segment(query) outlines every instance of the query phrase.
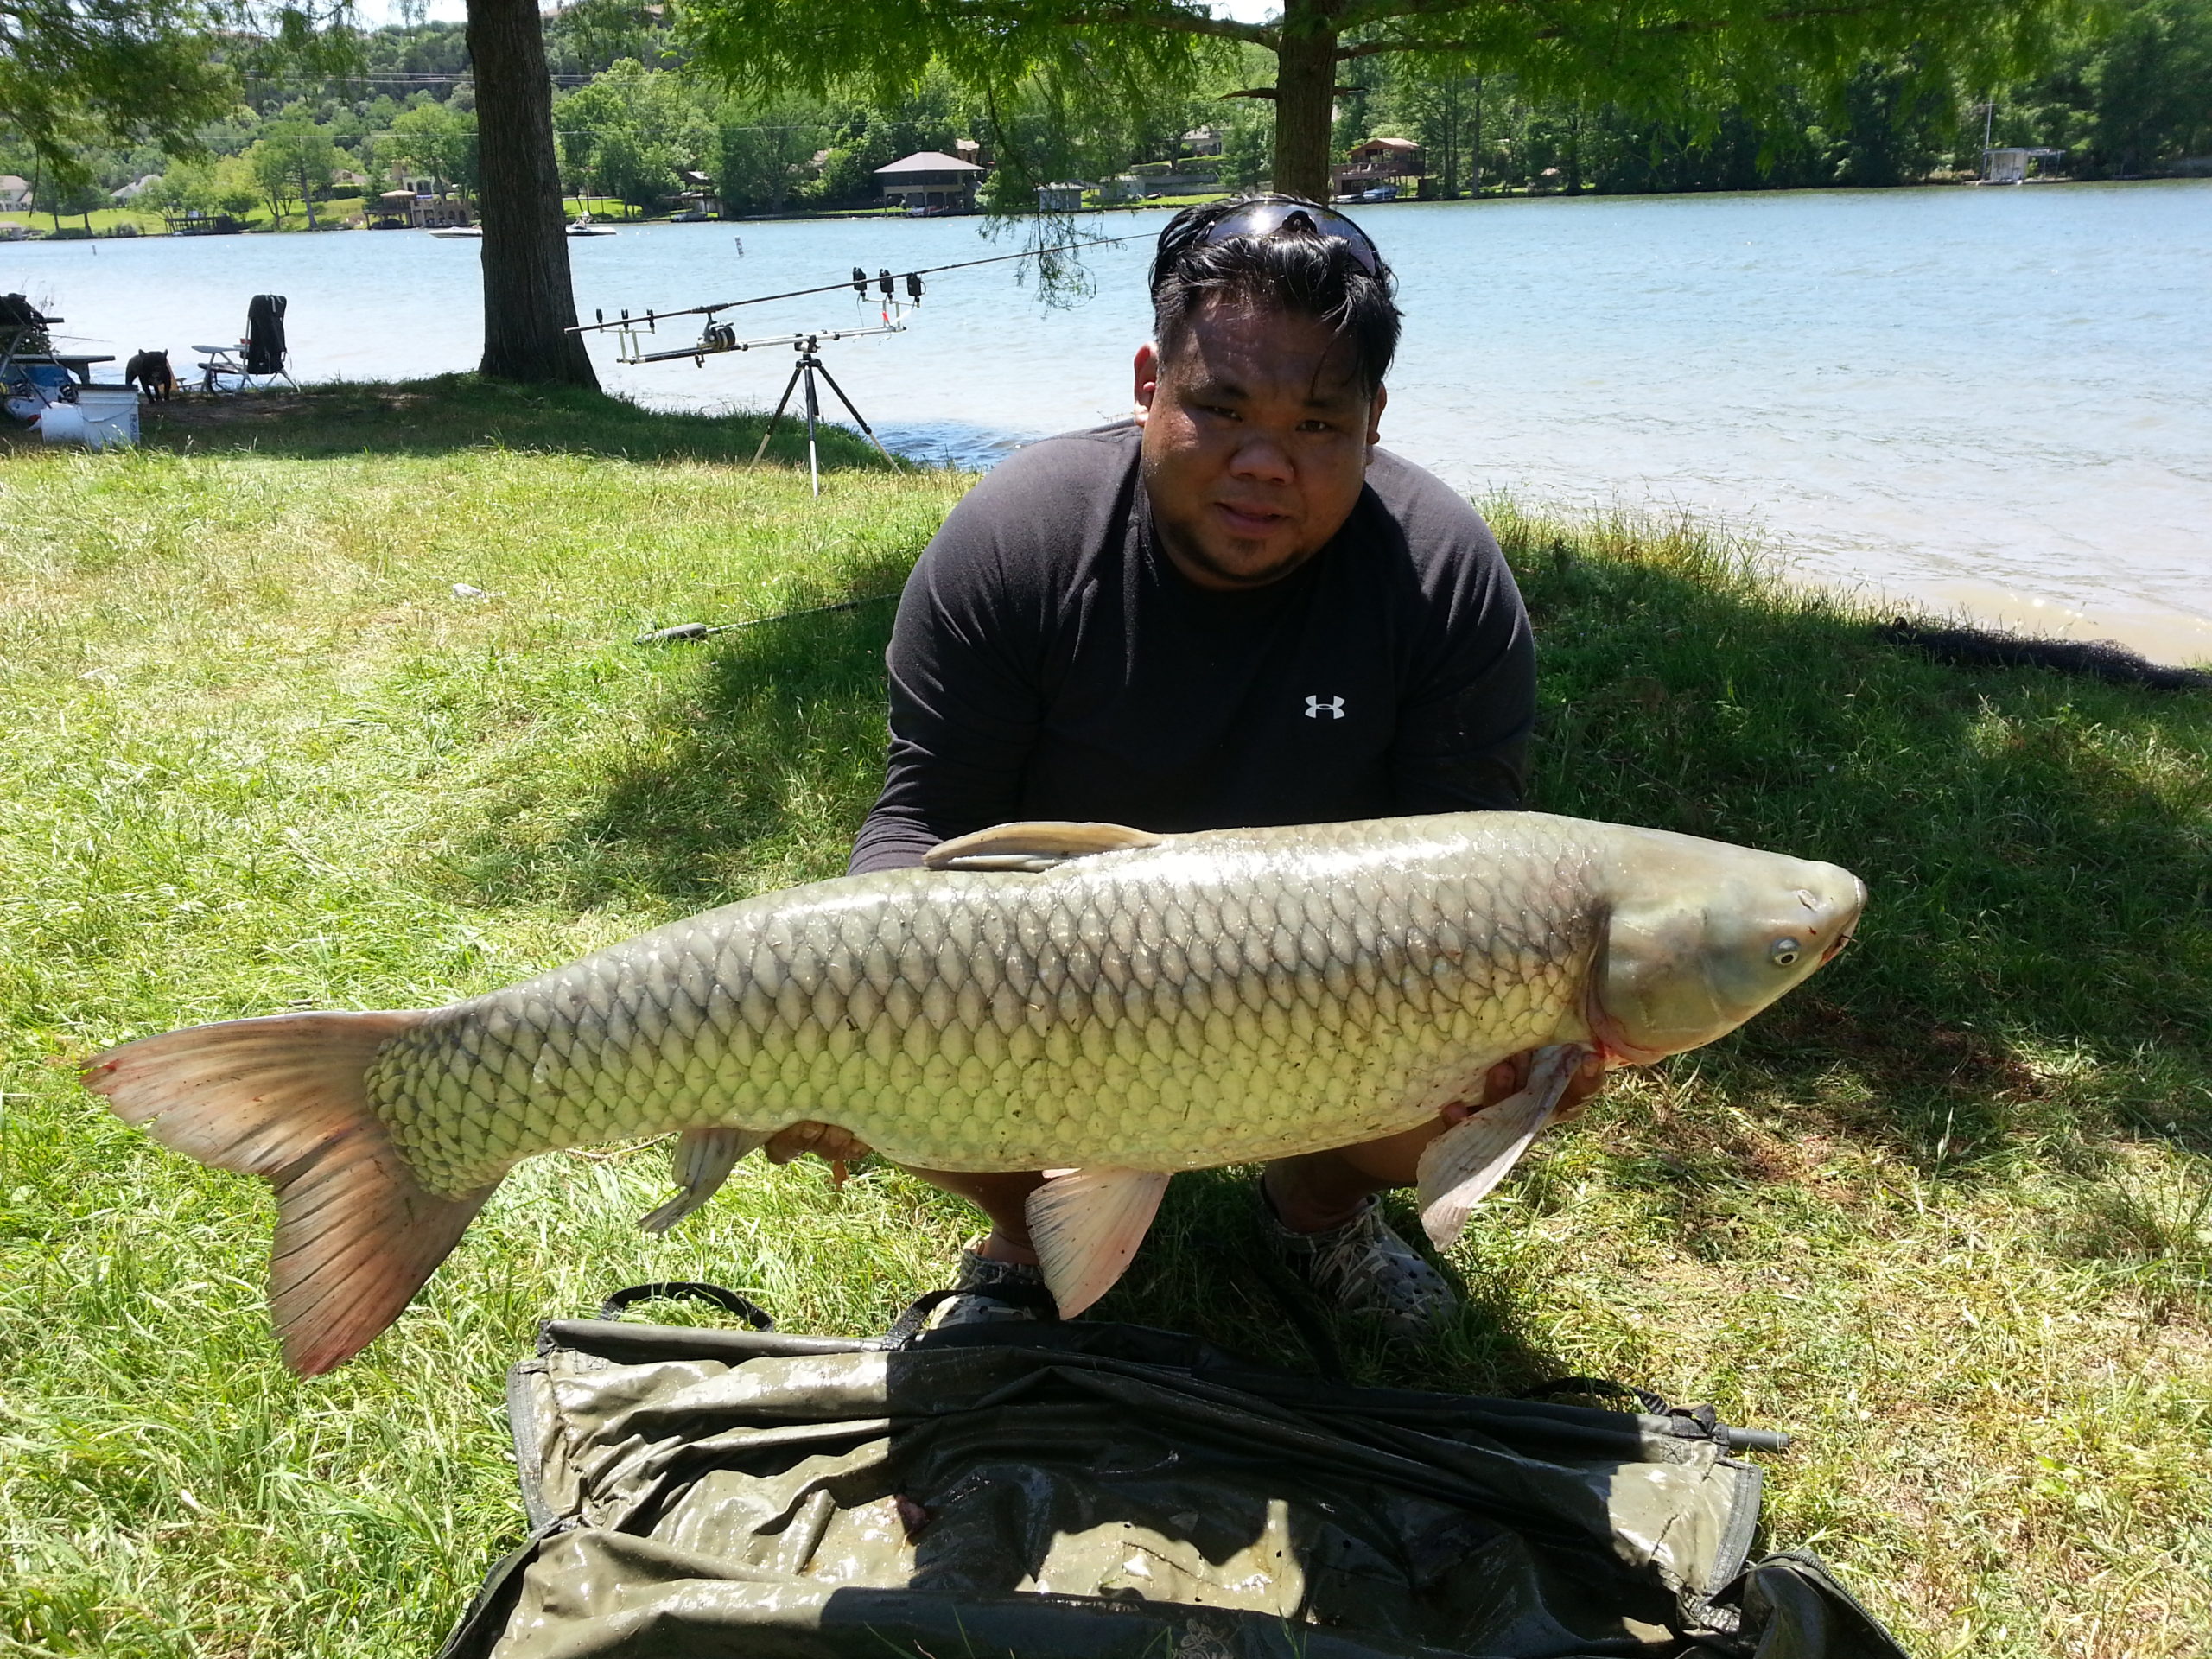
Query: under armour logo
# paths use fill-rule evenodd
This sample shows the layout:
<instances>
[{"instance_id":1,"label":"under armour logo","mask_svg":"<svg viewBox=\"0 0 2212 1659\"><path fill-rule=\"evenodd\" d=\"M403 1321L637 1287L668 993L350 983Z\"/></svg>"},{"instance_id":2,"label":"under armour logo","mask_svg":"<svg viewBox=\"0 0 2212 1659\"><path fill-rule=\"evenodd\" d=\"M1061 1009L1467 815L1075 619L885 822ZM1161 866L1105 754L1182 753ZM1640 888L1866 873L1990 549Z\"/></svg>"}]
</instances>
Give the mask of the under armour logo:
<instances>
[{"instance_id":1,"label":"under armour logo","mask_svg":"<svg viewBox=\"0 0 2212 1659\"><path fill-rule=\"evenodd\" d=\"M1306 700L1305 715L1310 719L1318 719L1325 713L1335 719L1340 720L1345 717L1344 699L1341 695L1325 701L1316 696L1308 696Z\"/></svg>"}]
</instances>

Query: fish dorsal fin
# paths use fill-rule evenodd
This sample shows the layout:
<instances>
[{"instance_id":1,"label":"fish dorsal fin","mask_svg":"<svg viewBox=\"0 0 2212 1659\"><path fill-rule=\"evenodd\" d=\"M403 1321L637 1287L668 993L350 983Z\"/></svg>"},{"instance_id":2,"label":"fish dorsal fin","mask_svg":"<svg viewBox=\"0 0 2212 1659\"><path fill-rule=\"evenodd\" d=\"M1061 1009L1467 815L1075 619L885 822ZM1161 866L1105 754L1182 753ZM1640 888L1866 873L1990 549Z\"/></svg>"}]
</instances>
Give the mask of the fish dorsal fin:
<instances>
[{"instance_id":1,"label":"fish dorsal fin","mask_svg":"<svg viewBox=\"0 0 2212 1659\"><path fill-rule=\"evenodd\" d=\"M1025 1216L1046 1284L1063 1318L1073 1318L1092 1304L1121 1276L1144 1236L1170 1180L1167 1173L1108 1167L1076 1170L1046 1181L1026 1199Z\"/></svg>"},{"instance_id":2,"label":"fish dorsal fin","mask_svg":"<svg viewBox=\"0 0 2212 1659\"><path fill-rule=\"evenodd\" d=\"M1166 837L1119 824L1092 822L1030 821L1002 824L941 842L924 856L924 865L930 869L1042 871L1067 861L1105 852L1159 845Z\"/></svg>"}]
</instances>

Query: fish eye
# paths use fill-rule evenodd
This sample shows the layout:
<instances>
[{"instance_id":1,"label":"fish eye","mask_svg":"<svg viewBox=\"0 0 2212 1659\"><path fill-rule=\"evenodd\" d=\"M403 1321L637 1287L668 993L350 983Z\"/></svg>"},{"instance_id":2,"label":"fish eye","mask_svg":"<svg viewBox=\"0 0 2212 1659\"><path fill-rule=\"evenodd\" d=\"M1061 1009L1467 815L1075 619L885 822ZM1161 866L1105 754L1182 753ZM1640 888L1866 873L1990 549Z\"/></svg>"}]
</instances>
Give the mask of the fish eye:
<instances>
[{"instance_id":1,"label":"fish eye","mask_svg":"<svg viewBox=\"0 0 2212 1659\"><path fill-rule=\"evenodd\" d=\"M1769 953L1770 962L1775 966L1787 968L1794 965L1799 959L1802 948L1800 941L1793 937L1783 937L1772 943Z\"/></svg>"}]
</instances>

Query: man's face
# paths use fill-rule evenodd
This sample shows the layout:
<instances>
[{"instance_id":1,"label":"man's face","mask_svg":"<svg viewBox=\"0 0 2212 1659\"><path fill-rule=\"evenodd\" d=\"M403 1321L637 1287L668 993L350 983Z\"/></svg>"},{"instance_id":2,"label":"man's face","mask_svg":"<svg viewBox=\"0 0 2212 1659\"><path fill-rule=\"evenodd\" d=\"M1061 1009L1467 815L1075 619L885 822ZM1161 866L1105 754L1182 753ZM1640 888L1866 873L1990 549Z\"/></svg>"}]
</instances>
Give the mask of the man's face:
<instances>
[{"instance_id":1,"label":"man's face","mask_svg":"<svg viewBox=\"0 0 2212 1659\"><path fill-rule=\"evenodd\" d=\"M1371 397L1351 375L1351 350L1316 319L1267 307L1216 302L1198 310L1164 359L1152 343L1140 349L1135 360L1144 481L1169 556L1185 576L1203 587L1227 591L1257 587L1286 576L1321 548L1346 520L1357 499L1386 397L1379 387Z\"/></svg>"}]
</instances>

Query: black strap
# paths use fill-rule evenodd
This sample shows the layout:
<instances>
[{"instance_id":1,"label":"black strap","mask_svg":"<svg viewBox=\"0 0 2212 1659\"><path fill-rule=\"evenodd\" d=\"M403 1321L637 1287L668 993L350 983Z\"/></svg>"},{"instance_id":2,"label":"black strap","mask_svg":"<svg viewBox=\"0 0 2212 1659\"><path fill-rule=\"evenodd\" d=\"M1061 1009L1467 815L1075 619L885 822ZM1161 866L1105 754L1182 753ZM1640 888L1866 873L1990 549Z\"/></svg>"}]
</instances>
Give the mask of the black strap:
<instances>
[{"instance_id":1,"label":"black strap","mask_svg":"<svg viewBox=\"0 0 2212 1659\"><path fill-rule=\"evenodd\" d=\"M655 1300L695 1300L709 1303L745 1320L753 1329L766 1332L776 1329L774 1319L751 1300L722 1287L699 1281L655 1281L621 1288L609 1294L600 1306L595 1317L603 1320L618 1320L625 1310L638 1303Z\"/></svg>"},{"instance_id":2,"label":"black strap","mask_svg":"<svg viewBox=\"0 0 2212 1659\"><path fill-rule=\"evenodd\" d=\"M1579 1376L1552 1379L1521 1390L1519 1397L1529 1399L1544 1399L1563 1395L1581 1395L1592 1397L1636 1400L1645 1413L1654 1416L1669 1416L1674 1411L1670 1405L1660 1394L1608 1379Z\"/></svg>"},{"instance_id":3,"label":"black strap","mask_svg":"<svg viewBox=\"0 0 2212 1659\"><path fill-rule=\"evenodd\" d=\"M911 1344L921 1333L929 1314L946 1301L957 1296L975 1296L1034 1313L1042 1322L1058 1322L1058 1305L1048 1289L1041 1285L1005 1283L969 1287L945 1287L928 1292L914 1300L890 1326L884 1339L887 1347L899 1348Z\"/></svg>"}]
</instances>

